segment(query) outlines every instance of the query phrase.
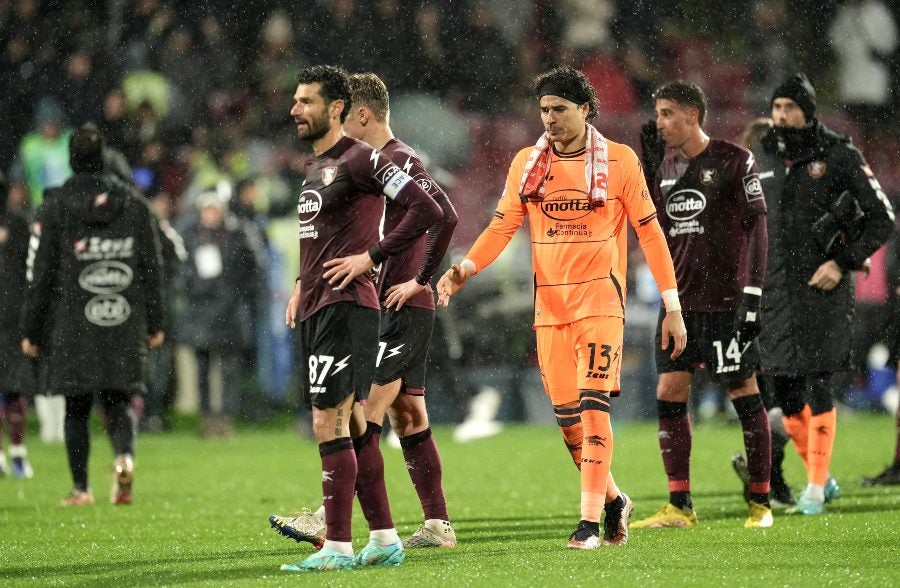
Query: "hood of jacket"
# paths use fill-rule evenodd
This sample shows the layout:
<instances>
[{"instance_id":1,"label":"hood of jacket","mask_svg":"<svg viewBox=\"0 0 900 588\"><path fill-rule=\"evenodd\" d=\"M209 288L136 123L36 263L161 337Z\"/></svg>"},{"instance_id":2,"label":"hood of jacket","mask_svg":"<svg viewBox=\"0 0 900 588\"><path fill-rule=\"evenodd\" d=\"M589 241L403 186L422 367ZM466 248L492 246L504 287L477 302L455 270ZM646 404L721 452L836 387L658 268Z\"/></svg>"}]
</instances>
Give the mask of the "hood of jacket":
<instances>
[{"instance_id":1,"label":"hood of jacket","mask_svg":"<svg viewBox=\"0 0 900 588\"><path fill-rule=\"evenodd\" d=\"M109 224L121 216L128 204L128 193L118 181L106 174L77 174L69 179L64 186L64 190L58 196L64 200L60 204L70 213L80 219L89 226L103 226Z\"/></svg>"}]
</instances>

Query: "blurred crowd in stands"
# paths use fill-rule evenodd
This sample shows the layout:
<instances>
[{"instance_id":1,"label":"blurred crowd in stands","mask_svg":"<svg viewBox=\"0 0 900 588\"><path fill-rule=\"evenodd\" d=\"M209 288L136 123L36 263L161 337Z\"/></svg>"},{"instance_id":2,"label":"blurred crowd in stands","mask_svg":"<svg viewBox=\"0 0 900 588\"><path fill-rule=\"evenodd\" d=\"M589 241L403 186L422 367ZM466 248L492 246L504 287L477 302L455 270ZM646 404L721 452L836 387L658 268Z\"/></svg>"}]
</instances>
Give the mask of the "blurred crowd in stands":
<instances>
[{"instance_id":1,"label":"blurred crowd in stands","mask_svg":"<svg viewBox=\"0 0 900 588\"><path fill-rule=\"evenodd\" d=\"M295 199L309 149L298 140L288 115L298 69L312 64L335 63L351 71L376 71L392 92L392 123L399 136L421 152L461 213L454 246L465 249L489 217L513 153L535 141L541 130L529 79L552 64L567 63L583 69L598 90L602 110L595 125L612 139L638 147L638 126L652 114L652 90L661 82L680 77L699 84L711 100L708 130L717 137L734 140L751 120L768 113L771 90L792 72L805 70L820 91L820 111L828 124L854 137L889 195L900 192L900 122L896 115L900 98L900 4L879 0L752 0L747 2L624 0L312 0L201 0L193 3L168 0L0 0L0 86L5 90L0 106L0 167L10 179L10 202L30 214L40 206L43 190L60 184L69 176L67 139L72 129L92 120L130 163L132 180L160 215L186 236L187 254L202 246L200 207L218 207L251 250L227 281L236 285L224 314L240 320L227 333L242 352L239 370L232 355L217 360L227 365L228 386L243 385L248 407L285 405L292 391L292 342L281 317L297 270ZM529 261L526 243L489 269L494 280L481 280L438 322L432 387L450 393L442 416L440 402L430 403L438 418L458 418L469 389L492 386L502 390L539 388L539 380L522 376L517 368L533 359L530 284L511 281L507 267ZM639 255L632 255L630 338L649 347L655 318L656 291ZM204 368L215 345L195 340L191 330L210 313L196 313L186 275L172 276L172 341L200 350ZM881 307L896 300L884 253L858 288L862 303ZM648 351L637 349L623 384L651 403L655 380ZM162 387L151 404L163 412L174 387L193 388L166 359ZM531 418L530 401L503 398L508 418Z\"/></svg>"}]
</instances>

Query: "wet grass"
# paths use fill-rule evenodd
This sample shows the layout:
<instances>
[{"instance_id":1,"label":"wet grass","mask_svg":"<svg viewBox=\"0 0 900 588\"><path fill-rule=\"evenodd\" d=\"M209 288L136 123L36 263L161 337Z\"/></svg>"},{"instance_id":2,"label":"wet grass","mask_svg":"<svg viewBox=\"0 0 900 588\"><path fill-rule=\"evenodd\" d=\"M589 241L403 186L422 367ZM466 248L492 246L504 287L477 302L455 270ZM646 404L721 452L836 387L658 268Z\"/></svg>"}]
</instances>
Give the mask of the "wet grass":
<instances>
[{"instance_id":1,"label":"wet grass","mask_svg":"<svg viewBox=\"0 0 900 588\"><path fill-rule=\"evenodd\" d=\"M516 425L497 437L464 445L452 443L449 429L437 430L445 469L445 486L460 544L456 549L409 552L403 567L301 576L280 573L278 565L303 559L312 548L281 538L268 527L267 516L319 505L320 471L316 447L287 429L243 430L231 441L202 441L189 431L144 436L139 439L135 503L127 508L108 504L111 450L99 433L95 434L90 473L98 505L71 510L56 505L70 487L63 446L29 445L36 478L26 481L0 479L0 583L4 586L240 586L589 586L608 582L618 586L747 586L900 585L900 488L860 488L858 477L880 471L892 454L895 430L892 419L885 417L850 417L840 421L834 468L844 494L824 517L777 517L774 529L746 530L741 527L746 514L729 460L742 441L736 425L705 425L695 430L694 495L701 527L689 530L635 531L627 548L575 553L562 547L578 519L578 477L554 428ZM657 449L655 424L629 424L617 429L614 471L621 486L635 499L637 518L651 514L666 500L665 479ZM409 535L420 523L421 513L398 450L384 447L393 511L401 535ZM368 533L358 508L354 520L355 546L360 547ZM792 453L787 462L789 479L801 484L800 460Z\"/></svg>"}]
</instances>

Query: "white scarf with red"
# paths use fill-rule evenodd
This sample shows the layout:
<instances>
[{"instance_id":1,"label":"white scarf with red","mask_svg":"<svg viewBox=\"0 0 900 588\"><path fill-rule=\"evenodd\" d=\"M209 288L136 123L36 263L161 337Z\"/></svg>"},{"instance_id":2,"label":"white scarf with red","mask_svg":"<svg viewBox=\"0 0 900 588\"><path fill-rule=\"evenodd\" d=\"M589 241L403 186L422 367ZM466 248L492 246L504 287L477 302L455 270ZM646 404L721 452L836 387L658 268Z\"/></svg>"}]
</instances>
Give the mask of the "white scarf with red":
<instances>
[{"instance_id":1,"label":"white scarf with red","mask_svg":"<svg viewBox=\"0 0 900 588\"><path fill-rule=\"evenodd\" d=\"M608 175L608 146L607 141L598 130L590 124L586 124L585 177L591 208L604 206L607 199ZM552 144L548 134L544 133L538 140L529 156L524 169L519 190L520 197L523 203L532 200L542 200L544 196L544 184L550 168Z\"/></svg>"}]
</instances>

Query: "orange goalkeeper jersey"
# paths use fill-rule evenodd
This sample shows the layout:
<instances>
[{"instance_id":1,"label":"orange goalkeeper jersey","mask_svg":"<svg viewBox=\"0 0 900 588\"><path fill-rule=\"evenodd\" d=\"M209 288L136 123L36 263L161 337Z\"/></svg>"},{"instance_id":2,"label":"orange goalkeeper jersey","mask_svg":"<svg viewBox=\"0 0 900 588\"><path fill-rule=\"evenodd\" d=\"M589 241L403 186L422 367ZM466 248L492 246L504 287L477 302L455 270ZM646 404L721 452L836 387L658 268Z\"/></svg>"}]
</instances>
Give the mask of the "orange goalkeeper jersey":
<instances>
[{"instance_id":1,"label":"orange goalkeeper jersey","mask_svg":"<svg viewBox=\"0 0 900 588\"><path fill-rule=\"evenodd\" d=\"M585 150L563 155L553 152L542 199L522 203L518 192L525 164L533 148L522 149L515 157L510 166L503 195L491 222L478 238L466 257L474 262L479 272L496 258L528 216L530 226L535 293L534 324L540 326L566 324L591 316L609 316L624 317L626 265L626 216L635 229L652 273L661 291L676 287L673 263L636 155L628 146L608 140L609 158L608 193L606 205L592 210L589 204L585 175Z\"/></svg>"}]
</instances>

